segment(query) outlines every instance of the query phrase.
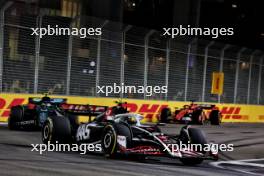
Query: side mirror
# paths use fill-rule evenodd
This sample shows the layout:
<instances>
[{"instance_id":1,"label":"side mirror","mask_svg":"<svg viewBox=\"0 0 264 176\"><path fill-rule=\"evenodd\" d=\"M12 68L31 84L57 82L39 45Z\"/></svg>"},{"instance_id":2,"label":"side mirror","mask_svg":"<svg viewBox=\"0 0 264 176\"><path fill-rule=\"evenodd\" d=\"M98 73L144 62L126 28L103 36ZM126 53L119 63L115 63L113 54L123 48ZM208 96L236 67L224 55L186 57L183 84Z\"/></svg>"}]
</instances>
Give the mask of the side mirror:
<instances>
[{"instance_id":1,"label":"side mirror","mask_svg":"<svg viewBox=\"0 0 264 176\"><path fill-rule=\"evenodd\" d=\"M114 117L112 116L107 116L106 119L108 121L113 121L114 119Z\"/></svg>"}]
</instances>

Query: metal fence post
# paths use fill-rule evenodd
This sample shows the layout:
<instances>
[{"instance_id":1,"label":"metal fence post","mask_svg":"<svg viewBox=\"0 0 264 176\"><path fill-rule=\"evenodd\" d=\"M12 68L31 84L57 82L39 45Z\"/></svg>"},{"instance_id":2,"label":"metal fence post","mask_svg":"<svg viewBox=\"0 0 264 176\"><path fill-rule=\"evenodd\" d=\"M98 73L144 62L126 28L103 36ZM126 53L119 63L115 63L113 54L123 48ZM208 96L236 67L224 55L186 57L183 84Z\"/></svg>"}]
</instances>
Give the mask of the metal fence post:
<instances>
[{"instance_id":1,"label":"metal fence post","mask_svg":"<svg viewBox=\"0 0 264 176\"><path fill-rule=\"evenodd\" d=\"M2 92L3 88L3 58L4 42L4 9L5 8L1 9L0 14L1 12L0 17L0 92Z\"/></svg>"},{"instance_id":2,"label":"metal fence post","mask_svg":"<svg viewBox=\"0 0 264 176\"><path fill-rule=\"evenodd\" d=\"M2 92L3 88L3 62L4 46L4 28L5 18L4 20L5 16L5 10L10 7L13 3L14 2L8 1L0 10L0 92Z\"/></svg>"},{"instance_id":3,"label":"metal fence post","mask_svg":"<svg viewBox=\"0 0 264 176\"><path fill-rule=\"evenodd\" d=\"M262 70L264 57L263 55L262 58L260 60L260 65L259 74L258 85L257 100L257 104L260 104L260 98L261 92L261 88L262 74Z\"/></svg>"},{"instance_id":4,"label":"metal fence post","mask_svg":"<svg viewBox=\"0 0 264 176\"><path fill-rule=\"evenodd\" d=\"M38 35L36 35L35 44L35 63L34 80L34 94L38 93L38 87L39 71L39 64L40 48L40 36ZM42 20L43 16L41 15L40 14L37 18L36 22L36 26L39 28L41 28L42 24Z\"/></svg>"},{"instance_id":5,"label":"metal fence post","mask_svg":"<svg viewBox=\"0 0 264 176\"><path fill-rule=\"evenodd\" d=\"M220 65L219 72L223 72L223 64L224 60L225 50L229 48L230 47L227 43L227 46L226 44L222 50L221 50ZM218 95L218 103L222 102L221 101L221 95Z\"/></svg>"},{"instance_id":6,"label":"metal fence post","mask_svg":"<svg viewBox=\"0 0 264 176\"><path fill-rule=\"evenodd\" d=\"M187 101L187 99L188 85L189 73L190 57L191 53L191 49L192 45L197 39L193 39L193 41L192 39L188 45L188 49L187 58L186 57L187 61L186 68L185 83L185 90L184 97L184 101Z\"/></svg>"},{"instance_id":7,"label":"metal fence post","mask_svg":"<svg viewBox=\"0 0 264 176\"><path fill-rule=\"evenodd\" d=\"M235 79L234 94L234 102L232 103L236 103L237 101L237 90L238 86L239 72L240 61L241 55L246 49L247 48L241 48L238 53L237 56L236 71Z\"/></svg>"},{"instance_id":8,"label":"metal fence post","mask_svg":"<svg viewBox=\"0 0 264 176\"><path fill-rule=\"evenodd\" d=\"M213 45L214 43L214 41L212 41L206 46L205 51L204 63L203 74L203 80L202 95L202 102L206 101L205 100L205 96L206 80L207 65L208 57L208 53L209 47Z\"/></svg>"},{"instance_id":9,"label":"metal fence post","mask_svg":"<svg viewBox=\"0 0 264 176\"><path fill-rule=\"evenodd\" d=\"M95 88L96 92L96 96L99 97L97 96L101 96L99 95L97 90L99 85L100 85L100 65L101 49L101 36L98 37L97 52L97 58L96 65L97 63L96 68L96 90ZM105 20L103 24L101 26L101 30L108 22L108 20Z\"/></svg>"},{"instance_id":10,"label":"metal fence post","mask_svg":"<svg viewBox=\"0 0 264 176\"><path fill-rule=\"evenodd\" d=\"M170 49L171 39L168 39L167 41L166 56L166 66L165 85L167 87L167 91L168 90L169 75L169 68L170 64L169 66L170 62L169 63L170 59L169 61L170 55ZM166 102L168 99L168 91L166 92L165 97Z\"/></svg>"},{"instance_id":11,"label":"metal fence post","mask_svg":"<svg viewBox=\"0 0 264 176\"><path fill-rule=\"evenodd\" d=\"M126 32L132 28L132 27L133 26L130 25L126 26L122 33L122 39L121 54L121 63L120 78L120 85L121 87L123 83L124 85L124 66L125 62L124 64L125 58L125 44ZM120 95L121 100L123 97L123 93L121 90Z\"/></svg>"},{"instance_id":12,"label":"metal fence post","mask_svg":"<svg viewBox=\"0 0 264 176\"><path fill-rule=\"evenodd\" d=\"M66 95L70 95L70 87L71 73L72 57L72 49L73 41L73 37L74 36L70 35L68 41L68 54L67 69L66 87ZM72 20L70 24L70 30L73 26L74 22L77 22L75 21L81 17L78 16L73 19Z\"/></svg>"},{"instance_id":13,"label":"metal fence post","mask_svg":"<svg viewBox=\"0 0 264 176\"><path fill-rule=\"evenodd\" d=\"M143 47L145 47L144 56L144 88L148 87L147 86L148 72L148 65L149 61L148 54L148 46L149 38L154 32L154 30L150 30L152 31L149 31L146 35L144 39L145 46ZM144 99L146 99L146 91L144 91Z\"/></svg>"},{"instance_id":14,"label":"metal fence post","mask_svg":"<svg viewBox=\"0 0 264 176\"><path fill-rule=\"evenodd\" d=\"M66 86L66 95L69 95L70 93L70 87L71 71L72 55L72 47L73 37L74 36L70 35L68 41L68 56L67 67L67 71Z\"/></svg>"},{"instance_id":15,"label":"metal fence post","mask_svg":"<svg viewBox=\"0 0 264 176\"><path fill-rule=\"evenodd\" d=\"M255 53L256 55L257 50L255 50L250 56L250 61L249 74L248 83L247 98L247 104L249 104L250 100L250 95L251 83L252 69L252 64Z\"/></svg>"}]
</instances>

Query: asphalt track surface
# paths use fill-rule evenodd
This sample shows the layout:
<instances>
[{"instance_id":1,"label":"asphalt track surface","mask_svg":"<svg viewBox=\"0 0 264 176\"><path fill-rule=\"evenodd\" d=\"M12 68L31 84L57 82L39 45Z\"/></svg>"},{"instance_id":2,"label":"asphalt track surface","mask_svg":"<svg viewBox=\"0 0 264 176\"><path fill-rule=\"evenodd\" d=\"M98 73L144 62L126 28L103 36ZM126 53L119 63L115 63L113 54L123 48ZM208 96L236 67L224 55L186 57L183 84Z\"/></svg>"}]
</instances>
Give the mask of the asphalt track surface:
<instances>
[{"instance_id":1,"label":"asphalt track surface","mask_svg":"<svg viewBox=\"0 0 264 176\"><path fill-rule=\"evenodd\" d=\"M237 124L224 124L220 126L212 126L208 125L202 126L195 126L204 130L210 142L219 143L233 143L235 147L233 152L227 152L221 153L219 162L206 161L200 165L196 166L184 166L177 160L162 158L150 158L144 161L137 160L129 158L107 159L103 156L99 154L94 154L90 153L85 155L81 155L75 152L47 152L41 155L37 152L32 152L31 144L41 143L39 132L21 131L10 131L4 126L0 126L0 176L12 176L16 175L23 176L80 176L84 175L89 176L119 176L123 175L134 176L168 176L172 175L187 176L208 176L253 175L264 175L264 124ZM171 134L178 134L181 125L170 124L162 127L162 131Z\"/></svg>"}]
</instances>

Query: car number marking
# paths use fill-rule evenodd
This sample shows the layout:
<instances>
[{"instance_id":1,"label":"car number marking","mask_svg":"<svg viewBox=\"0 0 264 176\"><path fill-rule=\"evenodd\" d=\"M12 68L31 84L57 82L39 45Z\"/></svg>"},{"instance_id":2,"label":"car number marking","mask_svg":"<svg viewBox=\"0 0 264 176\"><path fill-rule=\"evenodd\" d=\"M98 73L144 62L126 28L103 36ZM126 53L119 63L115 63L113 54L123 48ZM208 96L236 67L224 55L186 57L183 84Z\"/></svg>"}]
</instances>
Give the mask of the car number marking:
<instances>
[{"instance_id":1,"label":"car number marking","mask_svg":"<svg viewBox=\"0 0 264 176\"><path fill-rule=\"evenodd\" d=\"M90 130L89 126L91 125L87 124L82 124L84 125L80 125L77 131L76 137L77 141L86 140L90 138Z\"/></svg>"}]
</instances>

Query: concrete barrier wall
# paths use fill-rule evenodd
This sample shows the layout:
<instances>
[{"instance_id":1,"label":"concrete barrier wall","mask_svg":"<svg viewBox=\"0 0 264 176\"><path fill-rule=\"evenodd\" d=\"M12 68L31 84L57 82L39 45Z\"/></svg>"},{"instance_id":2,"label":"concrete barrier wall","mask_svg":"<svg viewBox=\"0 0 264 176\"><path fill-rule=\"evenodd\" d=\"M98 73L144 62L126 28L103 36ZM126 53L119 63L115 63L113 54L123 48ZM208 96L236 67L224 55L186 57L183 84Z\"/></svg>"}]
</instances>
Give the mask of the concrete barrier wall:
<instances>
[{"instance_id":1,"label":"concrete barrier wall","mask_svg":"<svg viewBox=\"0 0 264 176\"><path fill-rule=\"evenodd\" d=\"M223 115L222 121L225 122L264 122L264 106L254 105L227 104L216 104L219 108ZM128 102L128 107L131 112L136 112L144 115L144 121L156 122L158 118L158 115L163 107L170 107L174 112L175 107L181 108L184 104L189 104L190 102L163 101L150 100L123 99L122 101ZM0 122L6 122L8 118L10 111L10 107L21 104L26 104L29 97L40 97L44 95L20 94L10 94L0 93ZM68 99L68 103L84 104L88 104L101 105L112 106L116 104L113 102L120 99L115 98L104 98L86 97L64 96L50 96L53 97L63 97Z\"/></svg>"}]
</instances>

